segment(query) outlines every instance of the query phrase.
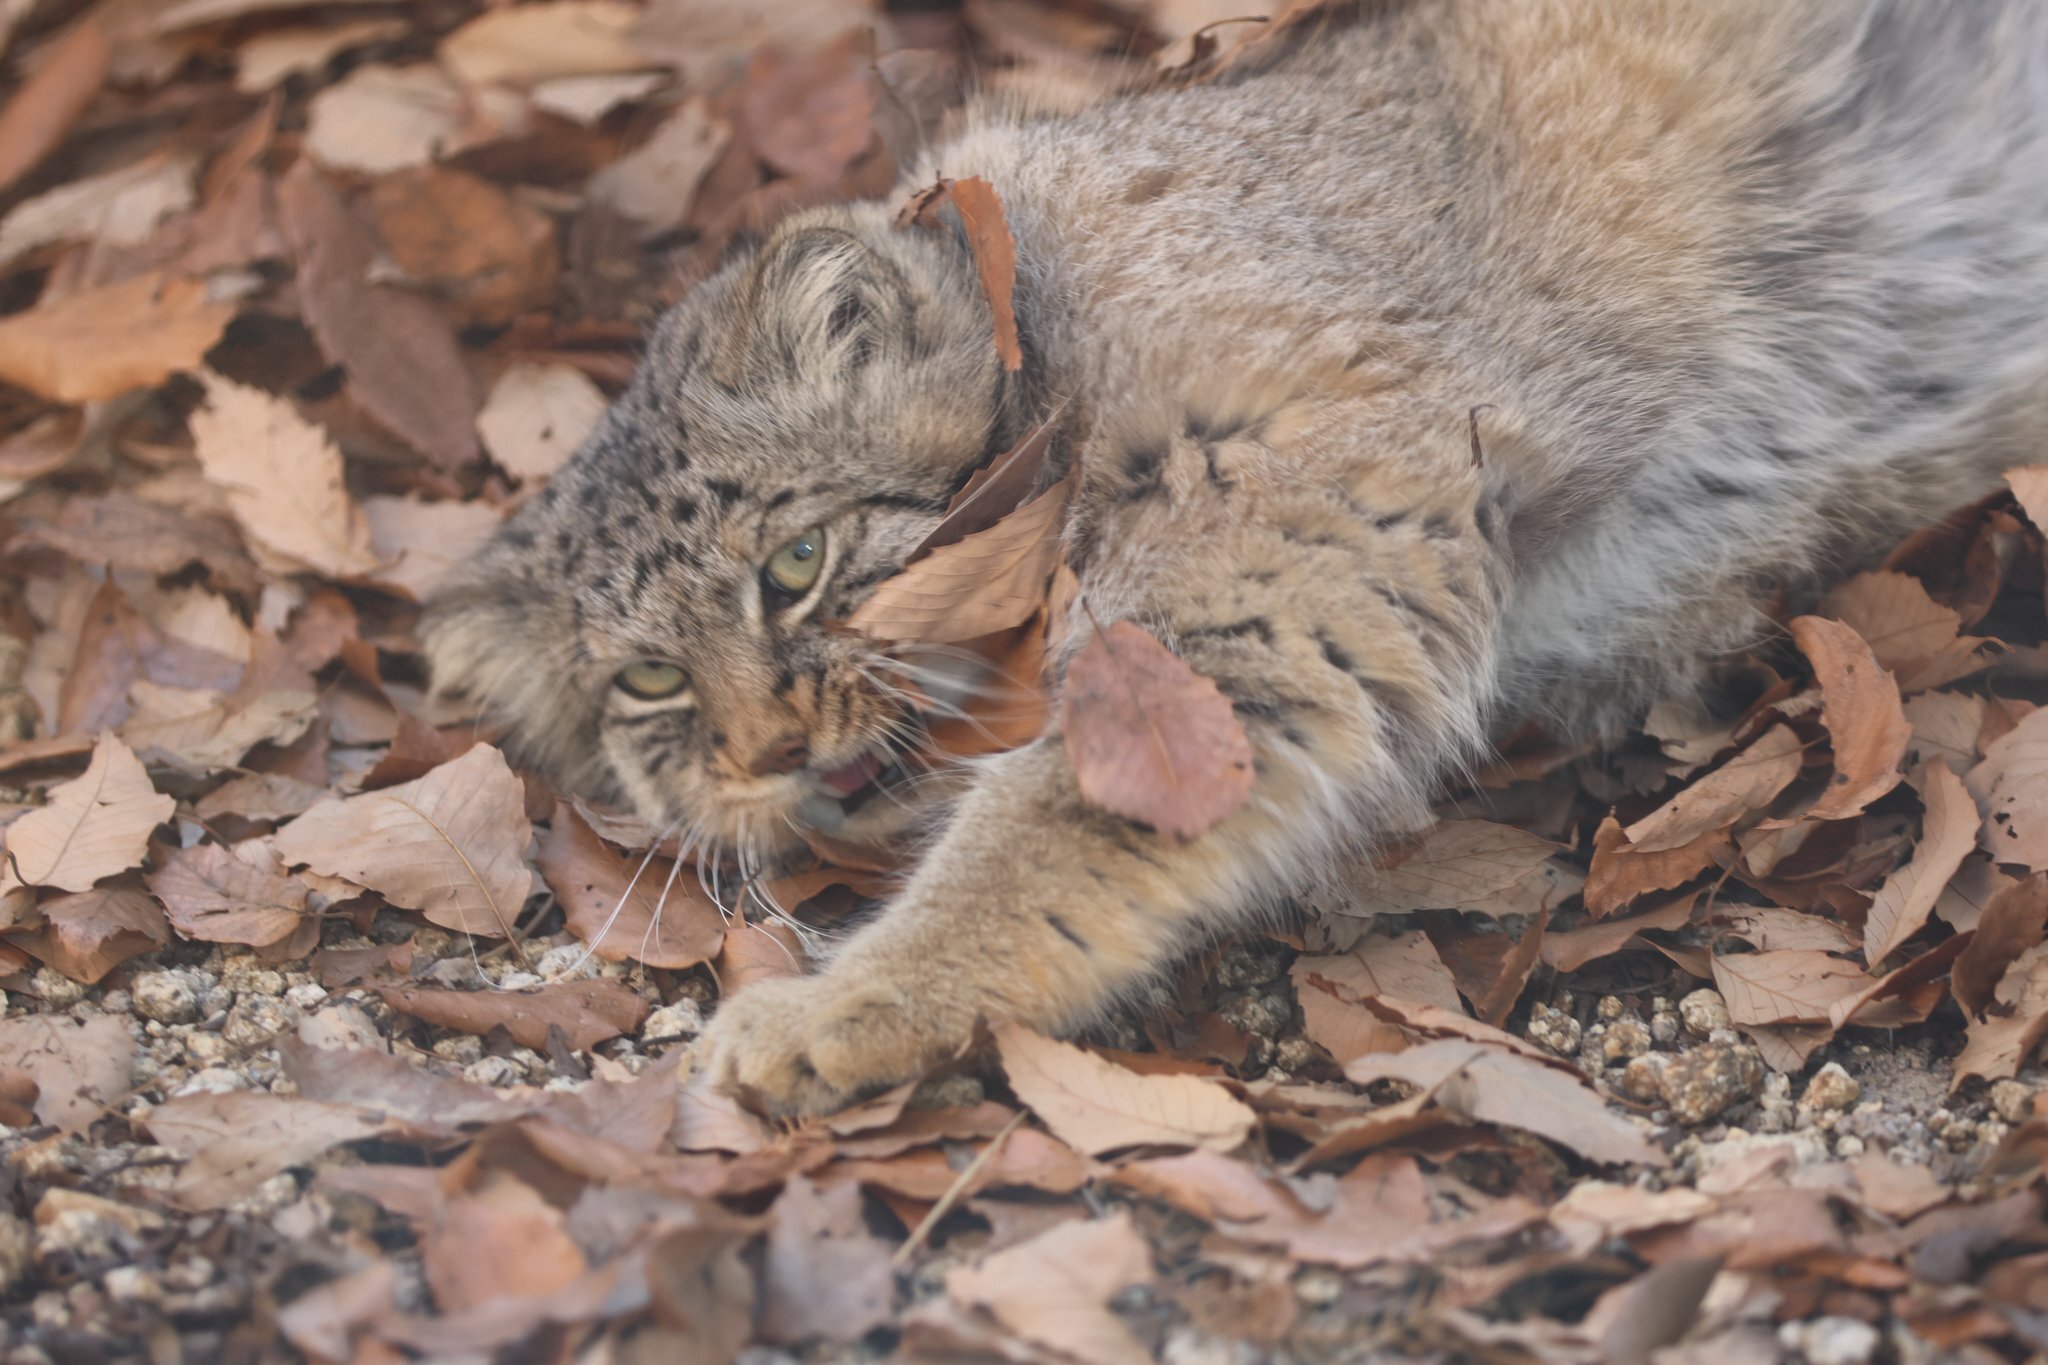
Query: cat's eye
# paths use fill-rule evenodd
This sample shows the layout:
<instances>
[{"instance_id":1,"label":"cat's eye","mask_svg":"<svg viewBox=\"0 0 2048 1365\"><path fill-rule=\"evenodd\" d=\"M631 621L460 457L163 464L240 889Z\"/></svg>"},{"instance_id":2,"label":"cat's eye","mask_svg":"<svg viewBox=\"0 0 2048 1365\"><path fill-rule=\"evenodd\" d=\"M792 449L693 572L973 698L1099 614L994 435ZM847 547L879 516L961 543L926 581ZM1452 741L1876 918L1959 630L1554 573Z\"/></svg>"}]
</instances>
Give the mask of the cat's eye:
<instances>
[{"instance_id":1,"label":"cat's eye","mask_svg":"<svg viewBox=\"0 0 2048 1365\"><path fill-rule=\"evenodd\" d=\"M799 595L809 590L817 580L824 563L825 538L822 528L813 527L778 548L769 558L763 568L764 579L771 589L785 596Z\"/></svg>"},{"instance_id":2,"label":"cat's eye","mask_svg":"<svg viewBox=\"0 0 2048 1365\"><path fill-rule=\"evenodd\" d=\"M615 677L615 683L621 690L634 697L644 700L658 700L673 696L683 690L689 679L684 670L674 665L660 662L638 662L623 668Z\"/></svg>"}]
</instances>

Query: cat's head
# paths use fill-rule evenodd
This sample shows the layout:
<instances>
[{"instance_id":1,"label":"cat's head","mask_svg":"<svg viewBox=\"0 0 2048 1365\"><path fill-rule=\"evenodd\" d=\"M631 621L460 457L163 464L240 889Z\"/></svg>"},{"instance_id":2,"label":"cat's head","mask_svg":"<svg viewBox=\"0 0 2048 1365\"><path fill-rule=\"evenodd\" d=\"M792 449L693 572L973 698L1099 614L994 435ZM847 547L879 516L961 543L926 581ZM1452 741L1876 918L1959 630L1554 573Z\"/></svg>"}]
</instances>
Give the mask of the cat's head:
<instances>
[{"instance_id":1,"label":"cat's head","mask_svg":"<svg viewBox=\"0 0 2048 1365\"><path fill-rule=\"evenodd\" d=\"M636 380L544 492L523 508L432 602L422 629L437 688L467 696L509 727L513 752L573 789L626 800L647 820L768 853L791 847L796 824L860 840L900 830L915 800L890 765L911 730L904 700L911 682L942 694L950 680L881 661L874 644L836 625L933 529L965 477L1014 434L1018 401L992 349L990 314L964 243L949 233L895 230L877 206L849 206L806 213L702 284L659 325Z\"/></svg>"}]
</instances>

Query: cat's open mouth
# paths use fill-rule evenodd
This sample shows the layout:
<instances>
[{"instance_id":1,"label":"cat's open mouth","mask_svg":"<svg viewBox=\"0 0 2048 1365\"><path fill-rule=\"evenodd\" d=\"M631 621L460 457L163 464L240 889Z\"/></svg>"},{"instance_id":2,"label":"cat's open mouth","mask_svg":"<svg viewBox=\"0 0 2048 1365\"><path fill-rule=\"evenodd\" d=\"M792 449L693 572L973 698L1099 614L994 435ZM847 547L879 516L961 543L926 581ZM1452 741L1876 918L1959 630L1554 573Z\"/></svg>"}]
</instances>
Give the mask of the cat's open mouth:
<instances>
[{"instance_id":1,"label":"cat's open mouth","mask_svg":"<svg viewBox=\"0 0 2048 1365\"><path fill-rule=\"evenodd\" d=\"M909 773L903 764L871 750L840 767L813 774L820 789L804 799L796 813L803 823L827 833L835 831L849 818L886 790L907 780Z\"/></svg>"}]
</instances>

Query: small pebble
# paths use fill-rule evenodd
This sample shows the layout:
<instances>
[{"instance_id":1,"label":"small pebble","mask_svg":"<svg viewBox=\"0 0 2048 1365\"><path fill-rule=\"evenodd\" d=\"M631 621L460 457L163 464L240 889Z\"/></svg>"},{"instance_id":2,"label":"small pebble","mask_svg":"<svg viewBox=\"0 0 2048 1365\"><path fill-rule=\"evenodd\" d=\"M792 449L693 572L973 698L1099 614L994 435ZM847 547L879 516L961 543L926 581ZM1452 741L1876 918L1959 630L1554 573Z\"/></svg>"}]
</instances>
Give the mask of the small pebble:
<instances>
[{"instance_id":1,"label":"small pebble","mask_svg":"<svg viewBox=\"0 0 2048 1365\"><path fill-rule=\"evenodd\" d=\"M1761 1087L1765 1071L1760 1055L1749 1047L1708 1044L1672 1058L1661 1074L1662 1092L1677 1121L1688 1126L1702 1124L1734 1105L1754 1097Z\"/></svg>"},{"instance_id":2,"label":"small pebble","mask_svg":"<svg viewBox=\"0 0 2048 1365\"><path fill-rule=\"evenodd\" d=\"M251 995L242 999L230 1010L223 1029L223 1038L238 1047L248 1049L260 1047L291 1027L294 1020L294 1010L277 995Z\"/></svg>"},{"instance_id":3,"label":"small pebble","mask_svg":"<svg viewBox=\"0 0 2048 1365\"><path fill-rule=\"evenodd\" d=\"M514 971L507 973L494 983L498 989L510 991L523 990L544 984L542 977L532 972L524 971Z\"/></svg>"},{"instance_id":4,"label":"small pebble","mask_svg":"<svg viewBox=\"0 0 2048 1365\"><path fill-rule=\"evenodd\" d=\"M1663 1093L1662 1074L1671 1059L1666 1054L1647 1053L1632 1058L1621 1068L1615 1083L1617 1089L1630 1098L1646 1103L1652 1103L1661 1098Z\"/></svg>"},{"instance_id":5,"label":"small pebble","mask_svg":"<svg viewBox=\"0 0 2048 1365\"><path fill-rule=\"evenodd\" d=\"M187 1023L200 1018L201 986L196 974L178 969L165 969L138 974L131 986L134 1011L145 1018L166 1024Z\"/></svg>"},{"instance_id":6,"label":"small pebble","mask_svg":"<svg viewBox=\"0 0 2048 1365\"><path fill-rule=\"evenodd\" d=\"M463 1074L465 1078L478 1084L500 1088L524 1083L526 1076L524 1072L511 1058L498 1056L484 1056L464 1067Z\"/></svg>"},{"instance_id":7,"label":"small pebble","mask_svg":"<svg viewBox=\"0 0 2048 1365\"><path fill-rule=\"evenodd\" d=\"M703 1030L704 1022L702 1006L695 1000L684 998L651 1012L640 1029L640 1037L647 1040L665 1039L670 1041L693 1038Z\"/></svg>"},{"instance_id":8,"label":"small pebble","mask_svg":"<svg viewBox=\"0 0 2048 1365\"><path fill-rule=\"evenodd\" d=\"M1989 1089L1989 1100L1992 1110L2006 1123L2016 1125L2026 1122L2032 1115L2035 1093L2031 1086L2017 1080L2007 1079L1994 1082Z\"/></svg>"},{"instance_id":9,"label":"small pebble","mask_svg":"<svg viewBox=\"0 0 2048 1365\"><path fill-rule=\"evenodd\" d=\"M295 1008L302 1011L315 1008L328 998L328 991L316 982L302 982L291 986L284 993L284 1000Z\"/></svg>"},{"instance_id":10,"label":"small pebble","mask_svg":"<svg viewBox=\"0 0 2048 1365\"><path fill-rule=\"evenodd\" d=\"M582 942L571 942L548 949L534 963L535 970L540 977L549 981L596 976L601 960Z\"/></svg>"},{"instance_id":11,"label":"small pebble","mask_svg":"<svg viewBox=\"0 0 2048 1365\"><path fill-rule=\"evenodd\" d=\"M1321 1055L1315 1045L1302 1035L1292 1034L1277 1040L1275 1045L1274 1066L1290 1072L1300 1072L1313 1065Z\"/></svg>"},{"instance_id":12,"label":"small pebble","mask_svg":"<svg viewBox=\"0 0 2048 1365\"><path fill-rule=\"evenodd\" d=\"M193 1030L186 1033L183 1039L183 1054L190 1064L197 1067L209 1067L227 1062L235 1055L236 1049L221 1034L199 1030Z\"/></svg>"},{"instance_id":13,"label":"small pebble","mask_svg":"<svg viewBox=\"0 0 2048 1365\"><path fill-rule=\"evenodd\" d=\"M1709 1038L1715 1030L1730 1027L1730 1017L1725 1000L1718 991L1707 987L1692 992L1681 999L1678 1006L1678 1012L1687 1032L1698 1038Z\"/></svg>"},{"instance_id":14,"label":"small pebble","mask_svg":"<svg viewBox=\"0 0 2048 1365\"><path fill-rule=\"evenodd\" d=\"M1613 1021L1609 1024L1601 1046L1603 1058L1610 1064L1624 1063L1628 1060L1648 1053L1653 1045L1648 1027L1640 1020L1632 1016L1624 1016Z\"/></svg>"},{"instance_id":15,"label":"small pebble","mask_svg":"<svg viewBox=\"0 0 2048 1365\"><path fill-rule=\"evenodd\" d=\"M1611 1023L1622 1018L1627 1012L1627 1007L1619 997L1612 995L1601 996L1596 1005L1596 1015L1601 1022Z\"/></svg>"},{"instance_id":16,"label":"small pebble","mask_svg":"<svg viewBox=\"0 0 2048 1365\"><path fill-rule=\"evenodd\" d=\"M1675 1012L1666 1011L1654 1014L1649 1023L1649 1030L1654 1043L1659 1046L1669 1047L1677 1041L1682 1027L1680 1019Z\"/></svg>"},{"instance_id":17,"label":"small pebble","mask_svg":"<svg viewBox=\"0 0 2048 1365\"><path fill-rule=\"evenodd\" d=\"M205 1068L194 1073L182 1084L172 1091L172 1095L221 1094L250 1088L248 1078L232 1068L215 1066Z\"/></svg>"},{"instance_id":18,"label":"small pebble","mask_svg":"<svg viewBox=\"0 0 2048 1365\"><path fill-rule=\"evenodd\" d=\"M110 1268L101 1278L101 1286L109 1298L118 1303L139 1304L156 1304L164 1297L162 1287L154 1275L138 1266L127 1265Z\"/></svg>"},{"instance_id":19,"label":"small pebble","mask_svg":"<svg viewBox=\"0 0 2048 1365\"><path fill-rule=\"evenodd\" d=\"M1292 1022L1292 1004L1286 997L1257 994L1227 996L1221 1003L1218 1011L1224 1019L1242 1032L1273 1040Z\"/></svg>"},{"instance_id":20,"label":"small pebble","mask_svg":"<svg viewBox=\"0 0 2048 1365\"><path fill-rule=\"evenodd\" d=\"M11 1212L0 1212L0 1294L10 1294L23 1283L31 1268L34 1249L34 1231L27 1220Z\"/></svg>"},{"instance_id":21,"label":"small pebble","mask_svg":"<svg viewBox=\"0 0 2048 1365\"><path fill-rule=\"evenodd\" d=\"M1533 1008L1526 1033L1531 1042L1561 1056L1573 1056L1578 1052L1582 1037L1582 1030L1577 1021L1557 1008L1539 1004Z\"/></svg>"},{"instance_id":22,"label":"small pebble","mask_svg":"<svg viewBox=\"0 0 2048 1365\"><path fill-rule=\"evenodd\" d=\"M1213 972L1213 980L1221 989L1235 991L1268 984L1279 979L1286 969L1288 952L1279 945L1263 939L1246 939L1233 944L1222 953Z\"/></svg>"},{"instance_id":23,"label":"small pebble","mask_svg":"<svg viewBox=\"0 0 2048 1365\"><path fill-rule=\"evenodd\" d=\"M59 1011L67 1009L85 998L91 987L75 981L50 967L39 967L32 978L33 994L40 998L44 1011Z\"/></svg>"},{"instance_id":24,"label":"small pebble","mask_svg":"<svg viewBox=\"0 0 2048 1365\"><path fill-rule=\"evenodd\" d=\"M1337 1272L1320 1267L1309 1267L1298 1274L1294 1281L1294 1289L1298 1300L1311 1307L1325 1307L1334 1302L1343 1294L1344 1278Z\"/></svg>"},{"instance_id":25,"label":"small pebble","mask_svg":"<svg viewBox=\"0 0 2048 1365\"><path fill-rule=\"evenodd\" d=\"M1866 1145L1863 1139L1853 1134L1842 1134L1835 1139L1834 1150L1837 1157L1844 1159L1851 1159L1863 1155L1866 1149Z\"/></svg>"},{"instance_id":26,"label":"small pebble","mask_svg":"<svg viewBox=\"0 0 2048 1365\"><path fill-rule=\"evenodd\" d=\"M1811 1110L1838 1111L1846 1110L1856 1103L1861 1094L1860 1083L1837 1062L1829 1062L1820 1069L1808 1083L1801 1101L1802 1107Z\"/></svg>"},{"instance_id":27,"label":"small pebble","mask_svg":"<svg viewBox=\"0 0 2048 1365\"><path fill-rule=\"evenodd\" d=\"M1880 1339L1878 1331L1867 1323L1849 1317L1829 1316L1802 1322L1787 1322L1779 1328L1779 1344L1796 1353L1810 1365L1864 1365L1875 1355Z\"/></svg>"},{"instance_id":28,"label":"small pebble","mask_svg":"<svg viewBox=\"0 0 2048 1365\"><path fill-rule=\"evenodd\" d=\"M482 1040L478 1036L467 1034L454 1034L434 1040L430 1050L435 1057L465 1066L476 1062L483 1058Z\"/></svg>"},{"instance_id":29,"label":"small pebble","mask_svg":"<svg viewBox=\"0 0 2048 1365\"><path fill-rule=\"evenodd\" d=\"M297 1032L301 1041L313 1047L326 1048L384 1050L384 1039L376 1024L360 1006L348 1001L341 1001L305 1014L298 1023Z\"/></svg>"}]
</instances>

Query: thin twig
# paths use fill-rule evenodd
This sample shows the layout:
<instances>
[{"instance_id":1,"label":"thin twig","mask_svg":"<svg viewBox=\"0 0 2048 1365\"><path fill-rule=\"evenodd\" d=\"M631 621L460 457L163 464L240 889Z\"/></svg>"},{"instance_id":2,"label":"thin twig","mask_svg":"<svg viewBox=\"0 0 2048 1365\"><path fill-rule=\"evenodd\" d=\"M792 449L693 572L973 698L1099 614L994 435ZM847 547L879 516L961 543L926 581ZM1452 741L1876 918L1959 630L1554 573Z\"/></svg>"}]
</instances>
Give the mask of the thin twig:
<instances>
[{"instance_id":1,"label":"thin twig","mask_svg":"<svg viewBox=\"0 0 2048 1365\"><path fill-rule=\"evenodd\" d=\"M937 1225L964 1196L970 1184L990 1162L1025 1117L1025 1111L1019 1110L962 1171L890 1259L891 1271L900 1270L928 1238Z\"/></svg>"}]
</instances>

